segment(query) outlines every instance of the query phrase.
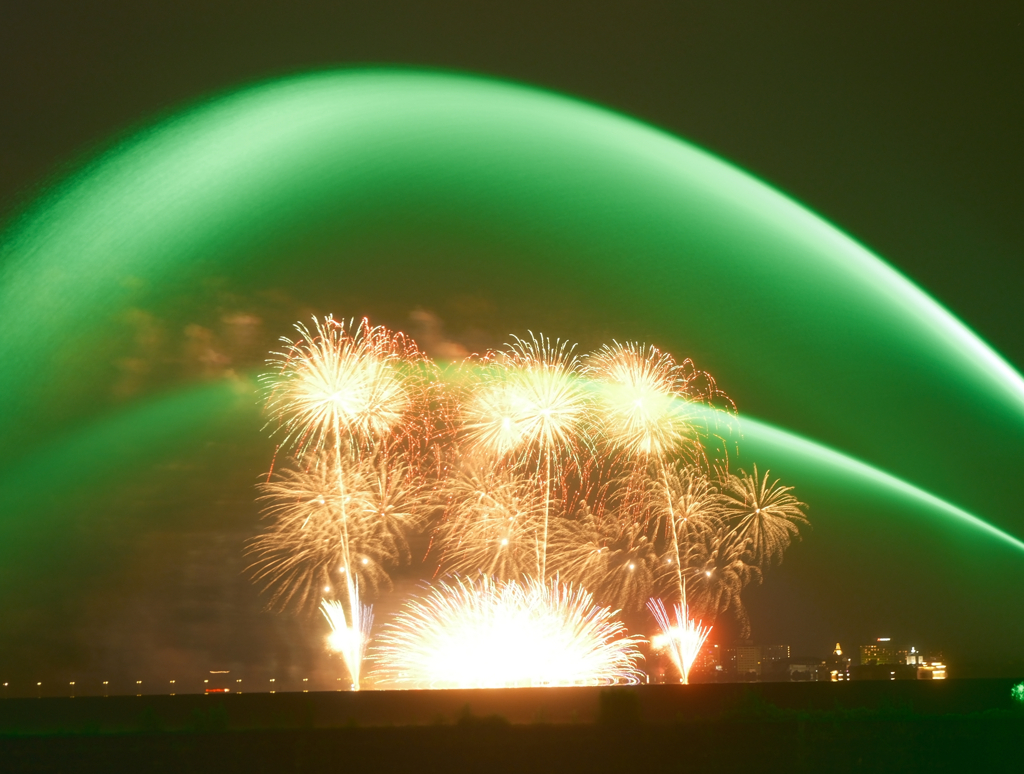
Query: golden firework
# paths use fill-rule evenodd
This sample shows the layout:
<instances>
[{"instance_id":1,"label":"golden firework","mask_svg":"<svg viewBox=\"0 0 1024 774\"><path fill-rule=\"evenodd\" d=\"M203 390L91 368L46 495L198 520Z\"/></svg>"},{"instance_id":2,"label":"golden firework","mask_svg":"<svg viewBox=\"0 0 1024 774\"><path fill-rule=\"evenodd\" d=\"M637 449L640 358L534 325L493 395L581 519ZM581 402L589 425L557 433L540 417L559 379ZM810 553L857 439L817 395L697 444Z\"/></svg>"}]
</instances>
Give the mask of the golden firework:
<instances>
[{"instance_id":1,"label":"golden firework","mask_svg":"<svg viewBox=\"0 0 1024 774\"><path fill-rule=\"evenodd\" d=\"M517 579L529 574L538 566L544 527L545 504L544 493L535 480L494 465L466 464L448 482L443 492L449 504L444 520L437 529L437 535L443 548L442 566L449 571L471 576L482 574L501 580Z\"/></svg>"},{"instance_id":2,"label":"golden firework","mask_svg":"<svg viewBox=\"0 0 1024 774\"><path fill-rule=\"evenodd\" d=\"M506 350L491 354L477 367L469 395L462 409L463 446L467 456L500 459L521 467L540 462L545 458L559 457L558 462L576 462L582 449L587 446L593 404L591 395L581 375L580 362L567 342L532 334L528 340L515 337Z\"/></svg>"},{"instance_id":3,"label":"golden firework","mask_svg":"<svg viewBox=\"0 0 1024 774\"><path fill-rule=\"evenodd\" d=\"M573 354L574 344L532 333L528 339L515 338L503 352L491 353L476 370L461 412L462 448L469 459L492 461L538 478L544 493L544 515L535 570L536 578L547 578L547 547L553 502L564 492L564 480L570 469L580 474L585 450L591 449L590 433L593 423L593 399L581 372L579 359Z\"/></svg>"},{"instance_id":4,"label":"golden firework","mask_svg":"<svg viewBox=\"0 0 1024 774\"><path fill-rule=\"evenodd\" d=\"M375 590L390 583L385 566L408 560L407 534L420 528L430 511L432 499L429 491L405 464L388 462L379 455L363 460L350 455L336 463L331 459L312 468L283 467L275 478L261 486L267 528L249 543L248 552L257 558L251 568L254 577L271 595L271 606L311 610L337 590L348 590L349 586Z\"/></svg>"},{"instance_id":5,"label":"golden firework","mask_svg":"<svg viewBox=\"0 0 1024 774\"><path fill-rule=\"evenodd\" d=\"M606 445L630 458L645 460L660 460L681 453L684 448L695 444L696 434L687 411L684 372L671 356L655 347L631 343L606 345L586 359L586 372L598 385L597 395L600 437Z\"/></svg>"},{"instance_id":6,"label":"golden firework","mask_svg":"<svg viewBox=\"0 0 1024 774\"><path fill-rule=\"evenodd\" d=\"M320 452L326 449L337 453L348 444L368 446L378 443L401 429L411 414L423 410L422 401L425 390L424 359L414 343L403 334L380 326L372 327L366 319L345 325L329 316L321 322L314 318L312 331L300 322L294 325L300 337L294 341L283 337L286 348L267 362L275 369L260 377L266 391L266 405L271 418L284 431L284 443L294 448L299 458L309 451Z\"/></svg>"},{"instance_id":7,"label":"golden firework","mask_svg":"<svg viewBox=\"0 0 1024 774\"><path fill-rule=\"evenodd\" d=\"M552 572L567 581L587 588L602 602L623 610L641 610L645 600L653 594L660 578L669 570L660 554L658 545L645 532L643 522L619 519L613 509L598 515L583 506L576 517L559 521L552 535L550 564Z\"/></svg>"},{"instance_id":8,"label":"golden firework","mask_svg":"<svg viewBox=\"0 0 1024 774\"><path fill-rule=\"evenodd\" d=\"M806 505L798 500L792 493L792 487L782 486L778 479L769 482L769 470L760 478L755 464L751 475L743 471L728 476L723 496L723 504L729 516L737 522L736 530L740 537L748 542L753 561L763 567L781 560L783 553L793 538L799 535L799 524L808 524L804 511Z\"/></svg>"}]
</instances>

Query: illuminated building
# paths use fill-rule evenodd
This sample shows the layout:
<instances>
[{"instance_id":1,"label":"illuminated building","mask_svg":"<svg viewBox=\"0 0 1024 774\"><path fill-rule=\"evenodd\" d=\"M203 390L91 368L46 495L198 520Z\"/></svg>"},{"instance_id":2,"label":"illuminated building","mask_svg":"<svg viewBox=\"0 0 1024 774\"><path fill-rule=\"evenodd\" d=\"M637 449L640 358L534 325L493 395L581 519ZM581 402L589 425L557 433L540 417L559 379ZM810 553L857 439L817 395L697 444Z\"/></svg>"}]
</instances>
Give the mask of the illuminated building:
<instances>
[{"instance_id":1,"label":"illuminated building","mask_svg":"<svg viewBox=\"0 0 1024 774\"><path fill-rule=\"evenodd\" d=\"M833 651L830 657L826 662L826 669L828 670L829 678L832 682L844 682L850 679L849 673L850 661L849 657L844 656L840 643L837 642Z\"/></svg>"},{"instance_id":2,"label":"illuminated building","mask_svg":"<svg viewBox=\"0 0 1024 774\"><path fill-rule=\"evenodd\" d=\"M918 666L923 665L927 662L924 656L915 646L908 649L902 649L898 651L898 662L904 664Z\"/></svg>"},{"instance_id":3,"label":"illuminated building","mask_svg":"<svg viewBox=\"0 0 1024 774\"><path fill-rule=\"evenodd\" d=\"M890 638L878 638L873 644L860 646L860 665L851 670L850 676L855 679L895 680L908 679L946 679L947 669L943 655L937 652L924 653L915 646L900 648L893 646Z\"/></svg>"},{"instance_id":4,"label":"illuminated building","mask_svg":"<svg viewBox=\"0 0 1024 774\"><path fill-rule=\"evenodd\" d=\"M787 660L791 658L791 649L789 645L773 645L762 648L762 658L765 663Z\"/></svg>"},{"instance_id":5,"label":"illuminated building","mask_svg":"<svg viewBox=\"0 0 1024 774\"><path fill-rule=\"evenodd\" d=\"M710 672L721 671L721 647L717 644L706 643L699 653L694 662L692 668L693 670L703 672Z\"/></svg>"},{"instance_id":6,"label":"illuminated building","mask_svg":"<svg viewBox=\"0 0 1024 774\"><path fill-rule=\"evenodd\" d=\"M740 645L726 649L726 667L729 672L735 675L740 679L755 679L760 678L762 671L762 649L755 645Z\"/></svg>"},{"instance_id":7,"label":"illuminated building","mask_svg":"<svg viewBox=\"0 0 1024 774\"><path fill-rule=\"evenodd\" d=\"M943 680L947 678L947 666L941 661L934 661L917 667L917 679L934 680Z\"/></svg>"},{"instance_id":8,"label":"illuminated building","mask_svg":"<svg viewBox=\"0 0 1024 774\"><path fill-rule=\"evenodd\" d=\"M889 637L883 638L878 638L873 644L860 646L860 665L886 665L900 663L896 652L891 646Z\"/></svg>"}]
</instances>

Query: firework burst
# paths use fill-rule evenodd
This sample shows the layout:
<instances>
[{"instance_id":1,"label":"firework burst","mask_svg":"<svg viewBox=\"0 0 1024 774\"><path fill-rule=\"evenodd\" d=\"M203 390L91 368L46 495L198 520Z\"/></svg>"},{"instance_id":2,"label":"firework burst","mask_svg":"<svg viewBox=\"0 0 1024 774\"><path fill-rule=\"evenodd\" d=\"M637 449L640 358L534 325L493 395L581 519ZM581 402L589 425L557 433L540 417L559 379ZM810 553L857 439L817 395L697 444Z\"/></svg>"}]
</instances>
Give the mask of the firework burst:
<instances>
[{"instance_id":1,"label":"firework burst","mask_svg":"<svg viewBox=\"0 0 1024 774\"><path fill-rule=\"evenodd\" d=\"M614 512L598 515L582 507L575 518L560 521L552 535L551 569L561 577L590 590L603 602L624 610L640 610L668 568L654 541L643 532L643 523L616 519Z\"/></svg>"},{"instance_id":2,"label":"firework burst","mask_svg":"<svg viewBox=\"0 0 1024 774\"><path fill-rule=\"evenodd\" d=\"M704 626L701 621L690 618L688 609L683 604L674 604L673 611L675 619L674 624L661 599L650 599L648 606L662 633L651 640L654 650L664 649L668 651L670 657L680 674L680 679L683 684L688 684L690 671L705 641L712 630L712 626Z\"/></svg>"},{"instance_id":3,"label":"firework burst","mask_svg":"<svg viewBox=\"0 0 1024 774\"><path fill-rule=\"evenodd\" d=\"M698 468L680 463L660 466L660 480L649 481L650 492L648 518L654 536L663 536L667 544L663 563L674 579L682 604L686 606L686 566L691 544L696 535L721 524L721 500L718 486Z\"/></svg>"},{"instance_id":4,"label":"firework burst","mask_svg":"<svg viewBox=\"0 0 1024 774\"><path fill-rule=\"evenodd\" d=\"M389 584L386 566L410 559L405 535L420 528L433 505L430 493L401 462L388 465L380 456L362 459L349 456L336 465L331 461L308 470L283 467L273 481L261 485L268 527L249 544L247 551L257 558L251 568L254 577L271 595L271 606L282 609L288 607L311 610L325 594L338 589L358 588L378 589Z\"/></svg>"},{"instance_id":5,"label":"firework burst","mask_svg":"<svg viewBox=\"0 0 1024 774\"><path fill-rule=\"evenodd\" d=\"M759 584L764 576L761 568L750 562L749 542L743 539L727 525L717 526L706 525L694 533L687 548L687 576L692 579L693 593L691 600L695 600L695 606L707 615L712 616L731 610L739 626L740 639L749 638L750 624L741 596L744 588L753 582Z\"/></svg>"},{"instance_id":6,"label":"firework burst","mask_svg":"<svg viewBox=\"0 0 1024 774\"><path fill-rule=\"evenodd\" d=\"M752 475L742 471L738 474L729 475L723 498L726 510L738 523L736 529L741 538L748 541L753 561L764 566L779 560L795 535L799 535L799 525L808 523L804 513L806 506L792 494L792 487L780 485L779 479L769 482L769 470L760 478L755 464Z\"/></svg>"},{"instance_id":7,"label":"firework burst","mask_svg":"<svg viewBox=\"0 0 1024 774\"><path fill-rule=\"evenodd\" d=\"M547 576L547 548L552 504L568 470L582 471L583 450L591 448L589 432L592 425L593 399L582 376L580 360L573 354L574 345L532 333L528 339L515 338L505 351L491 354L477 370L470 394L462 409L462 440L465 453L469 458L491 460L538 477L544 492L544 512L535 575L542 580Z\"/></svg>"},{"instance_id":8,"label":"firework burst","mask_svg":"<svg viewBox=\"0 0 1024 774\"><path fill-rule=\"evenodd\" d=\"M580 362L567 342L531 334L529 339L514 338L506 350L491 354L479 368L471 396L463 408L464 447L467 455L509 460L520 466L538 462L543 456L557 455L575 463L584 444L592 407L591 397L581 376Z\"/></svg>"},{"instance_id":9,"label":"firework burst","mask_svg":"<svg viewBox=\"0 0 1024 774\"><path fill-rule=\"evenodd\" d=\"M432 688L468 688L564 685L601 685L638 682L642 676L638 668L640 638L625 636L625 629L610 609L595 606L589 592L553 581L546 584L533 580L496 582L486 577L473 582L459 579L434 585L424 596L407 603L404 610L380 634L372 657L379 665L373 675L378 684L399 687Z\"/></svg>"},{"instance_id":10,"label":"firework burst","mask_svg":"<svg viewBox=\"0 0 1024 774\"><path fill-rule=\"evenodd\" d=\"M452 572L470 576L480 574L500 580L511 580L530 573L538 564L544 525L545 505L544 493L535 480L518 474L506 468L486 466L464 466L448 482L443 492L449 504L445 519L439 526L436 534L443 549L442 566Z\"/></svg>"},{"instance_id":11,"label":"firework burst","mask_svg":"<svg viewBox=\"0 0 1024 774\"><path fill-rule=\"evenodd\" d=\"M374 445L405 427L410 414L422 412L425 388L424 367L426 361L413 342L400 332L393 332L382 326L372 327L366 319L346 325L327 316L322 323L315 318L312 330L300 322L294 325L300 337L294 341L282 338L287 347L268 361L274 370L260 377L266 391L266 404L270 418L284 431L284 445L293 447L300 458L310 451L320 452L327 449L337 453L347 444Z\"/></svg>"},{"instance_id":12,"label":"firework burst","mask_svg":"<svg viewBox=\"0 0 1024 774\"><path fill-rule=\"evenodd\" d=\"M670 355L655 348L635 343L615 344L603 347L586 359L586 373L600 385L598 393L600 434L605 444L633 459L663 459L694 443L695 432L686 409L686 402L679 398L685 395L686 382L681 368Z\"/></svg>"},{"instance_id":13,"label":"firework burst","mask_svg":"<svg viewBox=\"0 0 1024 774\"><path fill-rule=\"evenodd\" d=\"M359 690L361 667L369 640L373 622L372 607L365 605L358 605L353 616L347 618L343 605L337 601L323 599L320 608L332 631L328 639L328 647L341 656L350 674L353 690Z\"/></svg>"}]
</instances>

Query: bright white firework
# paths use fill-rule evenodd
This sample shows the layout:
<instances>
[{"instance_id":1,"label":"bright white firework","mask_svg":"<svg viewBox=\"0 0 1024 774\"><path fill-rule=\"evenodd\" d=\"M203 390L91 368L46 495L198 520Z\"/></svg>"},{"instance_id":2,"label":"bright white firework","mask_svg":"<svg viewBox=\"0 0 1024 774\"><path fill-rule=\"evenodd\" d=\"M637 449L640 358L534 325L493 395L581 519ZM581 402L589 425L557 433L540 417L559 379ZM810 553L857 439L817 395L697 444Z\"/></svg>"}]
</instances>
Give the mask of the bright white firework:
<instances>
[{"instance_id":1,"label":"bright white firework","mask_svg":"<svg viewBox=\"0 0 1024 774\"><path fill-rule=\"evenodd\" d=\"M260 377L268 391L267 407L272 419L277 421L285 432L285 444L294 446L299 457L309 450L319 451L332 445L337 453L348 442L367 444L385 437L401 425L413 407L417 381L406 372L410 365L423 359L413 343L403 335L380 326L372 327L366 319L347 326L328 315L322 323L315 318L312 331L300 322L294 325L300 336L297 341L281 339L288 347L268 361L276 370Z\"/></svg>"},{"instance_id":2,"label":"bright white firework","mask_svg":"<svg viewBox=\"0 0 1024 774\"><path fill-rule=\"evenodd\" d=\"M532 334L530 339L513 338L513 344L505 351L496 354L478 370L472 393L461 410L467 453L471 456L505 457L517 462L527 462L540 456L563 455L573 461L585 441L592 409L592 399L581 376L579 360L567 342Z\"/></svg>"},{"instance_id":3,"label":"bright white firework","mask_svg":"<svg viewBox=\"0 0 1024 774\"><path fill-rule=\"evenodd\" d=\"M593 410L592 396L581 374L580 362L567 342L531 333L529 340L515 337L506 350L495 354L477 371L472 391L461 412L464 446L467 456L508 462L512 467L537 474L544 488L544 515L538 541L540 547L535 575L542 580L547 578L547 549L551 504L566 468L579 468L584 450L591 448L590 433Z\"/></svg>"},{"instance_id":4,"label":"bright white firework","mask_svg":"<svg viewBox=\"0 0 1024 774\"><path fill-rule=\"evenodd\" d=\"M498 582L485 577L475 582L458 579L451 583L437 583L422 597L411 600L379 636L372 657L379 666L372 675L379 685L412 688L483 688L541 686L635 684L643 677L637 666L642 638L625 636L625 628L611 609L596 606L589 592L557 582Z\"/></svg>"},{"instance_id":5,"label":"bright white firework","mask_svg":"<svg viewBox=\"0 0 1024 774\"><path fill-rule=\"evenodd\" d=\"M703 625L701 620L690 619L688 610L683 604L674 604L675 623L673 623L661 599L650 599L648 605L661 631L661 635L652 641L657 650L659 646L667 648L670 657L680 674L680 681L684 684L688 684L690 670L713 627Z\"/></svg>"},{"instance_id":6,"label":"bright white firework","mask_svg":"<svg viewBox=\"0 0 1024 774\"><path fill-rule=\"evenodd\" d=\"M626 453L630 457L660 460L680 449L685 444L693 441L693 429L686 413L685 382L681 368L668 353L636 343L614 344L603 347L587 358L586 373L599 384L600 426L602 437L607 444Z\"/></svg>"},{"instance_id":7,"label":"bright white firework","mask_svg":"<svg viewBox=\"0 0 1024 774\"><path fill-rule=\"evenodd\" d=\"M342 602L324 599L321 603L321 611L331 627L332 632L328 639L329 648L338 653L345 663L352 681L352 690L359 690L361 666L370 637L373 620L372 606L357 604L351 621L347 619Z\"/></svg>"}]
</instances>

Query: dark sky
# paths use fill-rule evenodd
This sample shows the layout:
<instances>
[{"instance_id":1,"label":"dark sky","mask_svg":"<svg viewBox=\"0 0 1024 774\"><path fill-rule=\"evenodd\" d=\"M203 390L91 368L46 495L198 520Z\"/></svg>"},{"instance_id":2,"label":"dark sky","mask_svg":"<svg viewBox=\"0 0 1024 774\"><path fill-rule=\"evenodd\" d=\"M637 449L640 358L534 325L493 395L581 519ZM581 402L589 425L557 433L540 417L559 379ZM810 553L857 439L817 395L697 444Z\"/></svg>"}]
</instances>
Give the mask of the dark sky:
<instances>
[{"instance_id":1,"label":"dark sky","mask_svg":"<svg viewBox=\"0 0 1024 774\"><path fill-rule=\"evenodd\" d=\"M118 136L206 94L277 75L322 67L372 63L433 66L508 78L581 97L645 120L711 150L795 197L883 256L952 310L1017 367L1024 370L1024 217L1024 151L1019 138L1024 119L1024 7L1017 3L790 2L610 3L224 2L213 3L45 2L19 4L5 10L0 31L0 216L7 220L51 179ZM126 574L169 587L158 598L171 601L189 589L172 618L118 588L126 600L105 630L106 636L129 640L141 621L189 620L195 631L178 639L231 638L233 609L255 610L254 597L239 598L238 563L212 576L208 567L237 548L212 544L199 524L177 526L204 536L189 544L187 564L158 582L146 575L146 557L155 555L163 532L150 533ZM253 515L247 493L252 471L245 467L224 473L238 480L239 503L227 503L236 529ZM79 648L71 661L95 669L113 669L111 653ZM275 660L289 662L287 634L274 639ZM195 615L185 608L197 598L217 598ZM117 494L124 502L156 495L128 490ZM776 595L800 594L782 576ZM244 449L258 469L267 451ZM0 656L28 651L0 642ZM163 663L188 659L170 652ZM290 625L275 618L275 632Z\"/></svg>"}]
</instances>

